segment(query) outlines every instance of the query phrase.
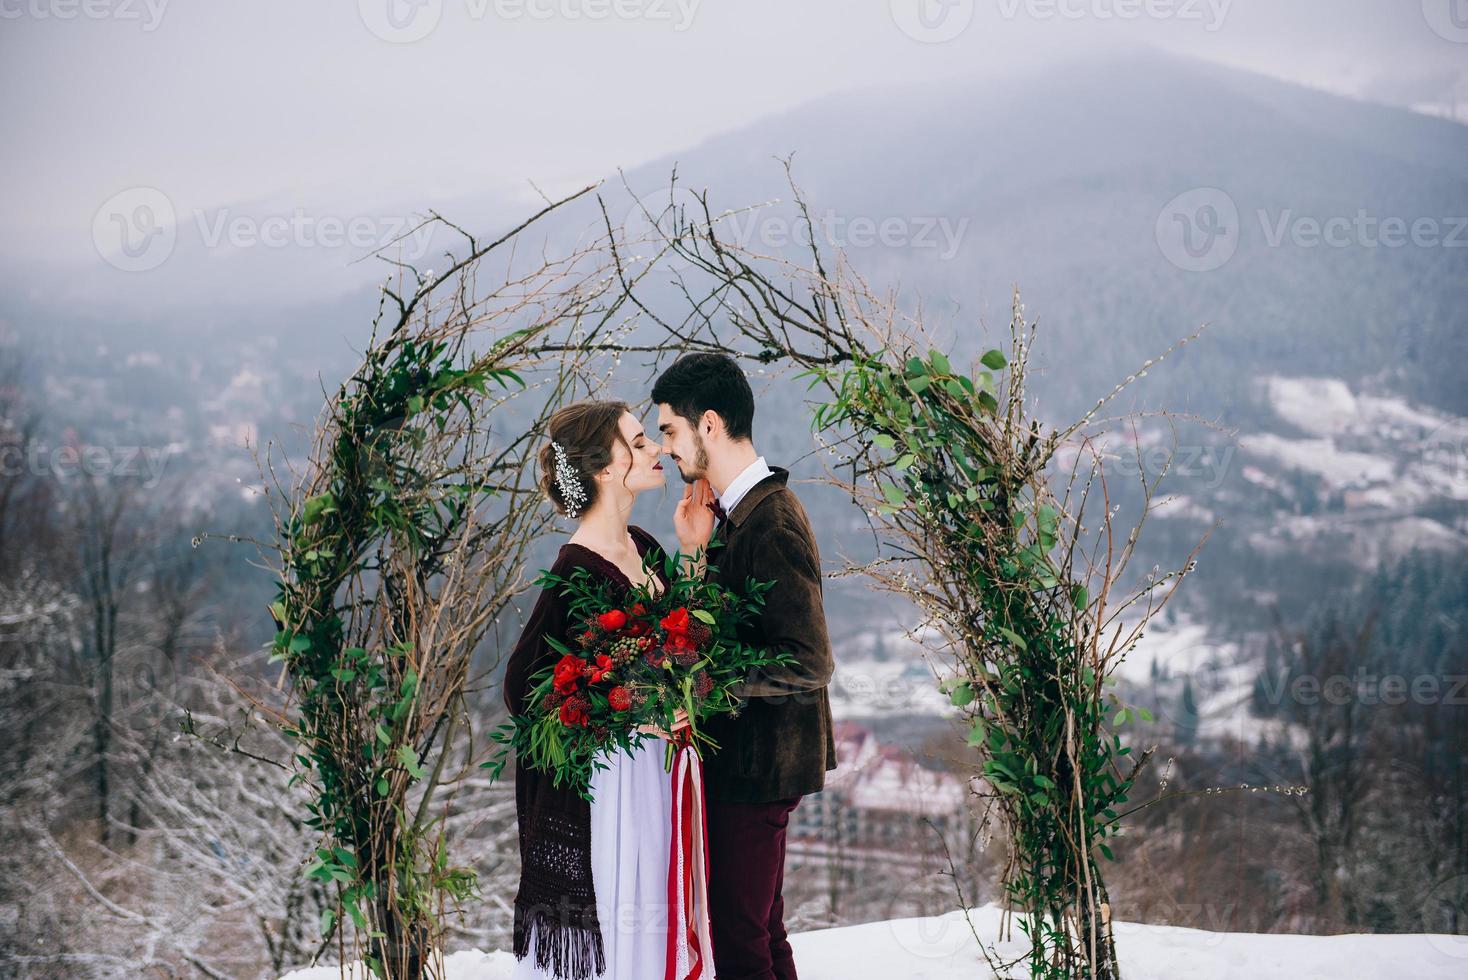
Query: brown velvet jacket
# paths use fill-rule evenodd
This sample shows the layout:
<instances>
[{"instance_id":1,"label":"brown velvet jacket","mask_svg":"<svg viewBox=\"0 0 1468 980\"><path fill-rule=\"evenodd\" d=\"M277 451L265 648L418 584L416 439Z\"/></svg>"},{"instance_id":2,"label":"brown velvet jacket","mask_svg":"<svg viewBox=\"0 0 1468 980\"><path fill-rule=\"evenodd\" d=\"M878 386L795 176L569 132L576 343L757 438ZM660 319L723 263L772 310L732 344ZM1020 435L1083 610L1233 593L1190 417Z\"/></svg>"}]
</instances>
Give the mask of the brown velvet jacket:
<instances>
[{"instance_id":1,"label":"brown velvet jacket","mask_svg":"<svg viewBox=\"0 0 1468 980\"><path fill-rule=\"evenodd\" d=\"M827 688L834 668L823 607L822 573L817 545L805 511L794 492L787 487L789 470L771 465L772 474L750 489L716 530L708 551L709 578L727 588L741 590L749 579L774 582L759 617L741 629L742 641L793 653L796 663L755 673L734 692L749 699L738 717L711 719L706 730L720 745L705 761L705 793L709 799L733 802L768 802L818 792L823 788L825 773L837 766Z\"/></svg>"}]
</instances>

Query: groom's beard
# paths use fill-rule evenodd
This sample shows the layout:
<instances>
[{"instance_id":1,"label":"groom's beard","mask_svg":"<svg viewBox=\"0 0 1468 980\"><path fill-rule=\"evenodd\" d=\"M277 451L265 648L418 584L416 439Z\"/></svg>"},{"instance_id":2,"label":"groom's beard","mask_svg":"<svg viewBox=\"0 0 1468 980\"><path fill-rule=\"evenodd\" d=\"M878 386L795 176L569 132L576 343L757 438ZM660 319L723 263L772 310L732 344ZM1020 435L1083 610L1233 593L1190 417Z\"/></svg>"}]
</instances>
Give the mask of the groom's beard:
<instances>
[{"instance_id":1,"label":"groom's beard","mask_svg":"<svg viewBox=\"0 0 1468 980\"><path fill-rule=\"evenodd\" d=\"M695 430L693 436L695 447L695 455L691 471L683 469L680 465L680 472L686 484L692 484L705 477L709 461L705 446L699 433Z\"/></svg>"}]
</instances>

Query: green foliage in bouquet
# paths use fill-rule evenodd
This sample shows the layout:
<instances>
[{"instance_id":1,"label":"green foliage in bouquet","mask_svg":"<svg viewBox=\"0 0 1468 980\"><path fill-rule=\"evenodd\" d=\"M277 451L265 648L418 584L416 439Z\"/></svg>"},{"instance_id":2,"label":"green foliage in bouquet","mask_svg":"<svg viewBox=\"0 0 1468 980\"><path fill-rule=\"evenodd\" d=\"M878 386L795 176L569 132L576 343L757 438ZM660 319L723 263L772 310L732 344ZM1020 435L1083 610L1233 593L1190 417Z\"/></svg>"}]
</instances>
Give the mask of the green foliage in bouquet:
<instances>
[{"instance_id":1,"label":"green foliage in bouquet","mask_svg":"<svg viewBox=\"0 0 1468 980\"><path fill-rule=\"evenodd\" d=\"M715 715L737 714L744 704L736 688L759 670L791 662L790 653L756 648L739 640L739 628L757 616L773 583L750 580L740 593L678 572L683 558L676 552L663 558L663 570L672 585L659 596L643 585L624 592L582 567L565 577L544 570L536 584L559 589L568 600L571 646L547 635L546 641L561 657L531 677L526 710L491 735L502 749L484 765L498 779L512 750L531 768L552 774L554 785L571 784L584 799L592 799L590 784L594 771L607 768L604 759L618 748L631 751L645 740L661 737L640 729L648 725L672 733L680 708L689 725L675 737L699 751L718 748L701 726ZM658 559L650 552L643 563L649 582ZM666 762L670 766L675 743L669 741Z\"/></svg>"}]
</instances>

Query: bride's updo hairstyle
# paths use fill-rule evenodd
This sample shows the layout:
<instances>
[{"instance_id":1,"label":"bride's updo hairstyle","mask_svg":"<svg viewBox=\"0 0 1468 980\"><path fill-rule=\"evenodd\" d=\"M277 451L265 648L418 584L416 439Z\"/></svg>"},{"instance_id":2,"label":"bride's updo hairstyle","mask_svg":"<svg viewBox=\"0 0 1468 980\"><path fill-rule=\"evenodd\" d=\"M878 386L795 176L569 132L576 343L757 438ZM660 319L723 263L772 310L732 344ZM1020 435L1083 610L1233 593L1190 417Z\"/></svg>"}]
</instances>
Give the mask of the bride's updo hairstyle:
<instances>
[{"instance_id":1,"label":"bride's updo hairstyle","mask_svg":"<svg viewBox=\"0 0 1468 980\"><path fill-rule=\"evenodd\" d=\"M631 409L624 401L588 400L566 406L553 413L548 424L549 441L539 450L540 487L560 514L573 518L581 516L597 499L598 486L592 477L612 462L614 441L620 441L632 455L632 449L620 431L620 418Z\"/></svg>"}]
</instances>

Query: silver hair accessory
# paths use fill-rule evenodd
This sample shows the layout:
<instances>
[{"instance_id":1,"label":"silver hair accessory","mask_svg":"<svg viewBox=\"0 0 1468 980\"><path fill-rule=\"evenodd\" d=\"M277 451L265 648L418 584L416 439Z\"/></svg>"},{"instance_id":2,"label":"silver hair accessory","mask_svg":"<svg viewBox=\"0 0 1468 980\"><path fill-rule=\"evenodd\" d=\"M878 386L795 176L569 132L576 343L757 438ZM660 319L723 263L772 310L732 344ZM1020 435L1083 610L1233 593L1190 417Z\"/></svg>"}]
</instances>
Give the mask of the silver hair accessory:
<instances>
[{"instance_id":1,"label":"silver hair accessory","mask_svg":"<svg viewBox=\"0 0 1468 980\"><path fill-rule=\"evenodd\" d=\"M567 516L574 518L578 516L581 506L586 502L586 494L579 475L570 465L564 446L552 439L551 444L555 457L556 465L555 480L567 510Z\"/></svg>"}]
</instances>

